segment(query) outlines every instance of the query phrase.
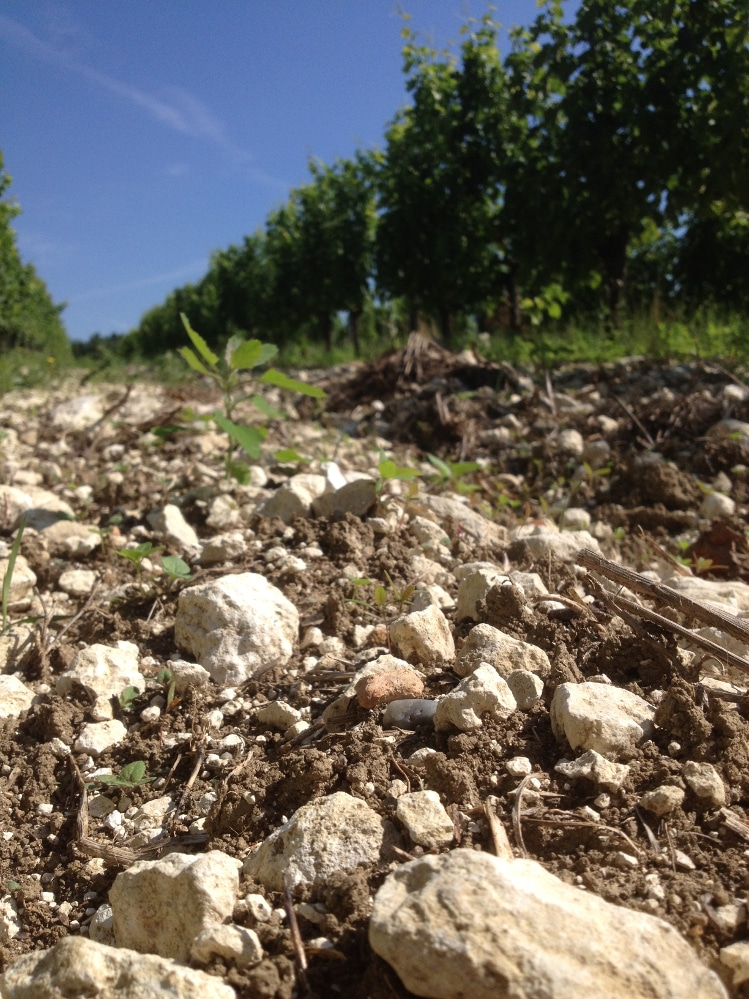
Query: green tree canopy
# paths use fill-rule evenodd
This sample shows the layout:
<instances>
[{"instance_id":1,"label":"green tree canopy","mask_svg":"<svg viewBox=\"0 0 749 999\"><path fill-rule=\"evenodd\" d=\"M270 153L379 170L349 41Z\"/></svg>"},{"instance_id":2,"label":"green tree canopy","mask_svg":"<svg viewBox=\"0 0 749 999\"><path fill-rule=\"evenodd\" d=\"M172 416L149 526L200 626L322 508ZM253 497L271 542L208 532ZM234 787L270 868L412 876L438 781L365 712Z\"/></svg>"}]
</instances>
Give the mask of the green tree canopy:
<instances>
[{"instance_id":1,"label":"green tree canopy","mask_svg":"<svg viewBox=\"0 0 749 999\"><path fill-rule=\"evenodd\" d=\"M70 348L61 318L64 305L54 305L45 284L31 264L25 264L21 261L16 242L16 234L10 224L21 211L15 201L4 196L13 179L5 172L3 157L0 152L0 350L21 347L43 351L59 361L70 357Z\"/></svg>"}]
</instances>

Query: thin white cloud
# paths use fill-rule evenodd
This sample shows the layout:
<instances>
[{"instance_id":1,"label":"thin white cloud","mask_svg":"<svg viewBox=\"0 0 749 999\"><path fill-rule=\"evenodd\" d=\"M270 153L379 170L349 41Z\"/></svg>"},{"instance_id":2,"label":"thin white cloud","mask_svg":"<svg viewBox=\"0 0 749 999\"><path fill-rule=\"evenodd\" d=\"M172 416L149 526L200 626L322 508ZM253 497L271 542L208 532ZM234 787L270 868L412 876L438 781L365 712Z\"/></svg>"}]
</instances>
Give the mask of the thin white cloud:
<instances>
[{"instance_id":1,"label":"thin white cloud","mask_svg":"<svg viewBox=\"0 0 749 999\"><path fill-rule=\"evenodd\" d=\"M13 19L0 14L0 36L18 49L37 60L55 64L83 76L105 89L146 110L151 116L162 124L180 133L209 142L220 148L235 164L246 164L254 158L252 154L235 145L226 135L224 123L199 99L182 88L176 87L166 88L164 98L122 82L83 63L66 52L39 39L34 33Z\"/></svg>"},{"instance_id":2,"label":"thin white cloud","mask_svg":"<svg viewBox=\"0 0 749 999\"><path fill-rule=\"evenodd\" d=\"M168 176L177 177L184 176L189 173L190 169L189 165L182 162L174 163L167 166L164 171Z\"/></svg>"},{"instance_id":3,"label":"thin white cloud","mask_svg":"<svg viewBox=\"0 0 749 999\"><path fill-rule=\"evenodd\" d=\"M73 304L94 299L105 298L110 295L168 283L191 277L198 278L207 272L209 262L205 259L193 262L178 269L134 281L104 288L94 289L68 298L68 304Z\"/></svg>"}]
</instances>

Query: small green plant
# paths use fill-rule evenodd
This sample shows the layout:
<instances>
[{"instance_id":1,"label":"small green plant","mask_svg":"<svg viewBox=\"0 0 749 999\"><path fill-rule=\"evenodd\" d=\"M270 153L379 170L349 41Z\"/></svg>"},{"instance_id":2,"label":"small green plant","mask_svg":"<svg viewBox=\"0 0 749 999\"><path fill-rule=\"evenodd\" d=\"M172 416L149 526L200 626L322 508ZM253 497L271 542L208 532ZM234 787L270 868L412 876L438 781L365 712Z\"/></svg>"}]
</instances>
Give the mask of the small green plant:
<instances>
[{"instance_id":1,"label":"small green plant","mask_svg":"<svg viewBox=\"0 0 749 999\"><path fill-rule=\"evenodd\" d=\"M417 585L411 583L402 588L398 587L386 571L387 586L367 578L358 578L351 580L355 593L361 588L370 586L374 588L372 602L363 600L354 596L348 598L347 602L363 608L369 614L374 617L387 617L387 607L396 607L396 613L401 612L404 608L410 606Z\"/></svg>"},{"instance_id":2,"label":"small green plant","mask_svg":"<svg viewBox=\"0 0 749 999\"><path fill-rule=\"evenodd\" d=\"M131 562L135 569L139 585L142 585L143 561L151 556L163 550L163 546L154 546L150 541L139 544L134 548L128 548L116 549L115 553Z\"/></svg>"},{"instance_id":3,"label":"small green plant","mask_svg":"<svg viewBox=\"0 0 749 999\"><path fill-rule=\"evenodd\" d=\"M427 459L436 470L435 478L439 484L451 484L458 493L465 494L477 491L480 487L463 481L463 477L477 471L482 467L476 462L458 462L454 463L443 460L432 454L428 454Z\"/></svg>"},{"instance_id":4,"label":"small green plant","mask_svg":"<svg viewBox=\"0 0 749 999\"><path fill-rule=\"evenodd\" d=\"M139 585L142 587L143 565L144 560L163 551L163 546L155 546L149 541L142 543L134 548L124 548L115 550L115 553L131 562L135 568ZM186 580L190 578L191 572L189 565L178 556L168 555L161 558L161 564L165 574L172 579Z\"/></svg>"},{"instance_id":5,"label":"small green plant","mask_svg":"<svg viewBox=\"0 0 749 999\"><path fill-rule=\"evenodd\" d=\"M121 692L119 696L119 704L123 711L129 712L133 710L135 700L141 695L142 691L133 686L126 686Z\"/></svg>"},{"instance_id":6,"label":"small green plant","mask_svg":"<svg viewBox=\"0 0 749 999\"><path fill-rule=\"evenodd\" d=\"M107 786L128 789L139 787L149 783L157 778L148 775L145 761L140 760L124 765L118 774L96 776L96 781Z\"/></svg>"},{"instance_id":7,"label":"small green plant","mask_svg":"<svg viewBox=\"0 0 749 999\"><path fill-rule=\"evenodd\" d=\"M173 579L186 580L190 578L191 572L189 565L182 559L178 556L169 555L161 557L161 565L166 575Z\"/></svg>"},{"instance_id":8,"label":"small green plant","mask_svg":"<svg viewBox=\"0 0 749 999\"><path fill-rule=\"evenodd\" d=\"M164 686L165 692L166 705L165 709L168 713L174 701L175 697L176 684L171 670L167 668L164 668L158 672L156 680Z\"/></svg>"},{"instance_id":9,"label":"small green plant","mask_svg":"<svg viewBox=\"0 0 749 999\"><path fill-rule=\"evenodd\" d=\"M2 629L0 634L5 634L8 629L8 608L11 586L16 562L20 549L23 535L26 524L26 515L24 514L22 518L10 551L8 562L3 578L0 600L1 600L2 616Z\"/></svg>"},{"instance_id":10,"label":"small green plant","mask_svg":"<svg viewBox=\"0 0 749 999\"><path fill-rule=\"evenodd\" d=\"M202 337L192 328L185 314L180 314L183 324L194 349L187 347L180 348L179 353L193 370L211 379L221 389L223 400L223 412L214 413L213 418L218 426L228 434L229 442L225 462L226 473L245 485L249 478L248 467L234 460L234 452L237 444L253 459L259 459L262 444L267 435L267 427L250 427L235 423L234 414L239 404L248 400L268 419L282 419L284 414L270 404L260 395L254 392L242 392L240 375L268 363L278 352L277 346L253 339L243 340L237 336L231 337L227 343L223 359L213 352ZM255 381L318 399L324 398L327 394L320 388L292 378L270 367Z\"/></svg>"}]
</instances>

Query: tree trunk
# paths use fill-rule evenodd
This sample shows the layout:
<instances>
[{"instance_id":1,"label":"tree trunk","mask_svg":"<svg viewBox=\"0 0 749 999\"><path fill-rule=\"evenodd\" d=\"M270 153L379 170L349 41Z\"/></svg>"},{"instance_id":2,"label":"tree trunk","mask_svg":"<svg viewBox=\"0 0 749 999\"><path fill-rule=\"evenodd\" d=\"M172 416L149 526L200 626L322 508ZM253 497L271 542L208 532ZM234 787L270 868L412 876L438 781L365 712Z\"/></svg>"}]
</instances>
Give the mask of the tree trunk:
<instances>
[{"instance_id":1,"label":"tree trunk","mask_svg":"<svg viewBox=\"0 0 749 999\"><path fill-rule=\"evenodd\" d=\"M629 228L621 228L599 245L598 254L603 267L605 284L606 302L608 313L608 322L613 329L620 329L620 318L619 311L623 296L626 275L627 251L629 240Z\"/></svg>"},{"instance_id":2,"label":"tree trunk","mask_svg":"<svg viewBox=\"0 0 749 999\"><path fill-rule=\"evenodd\" d=\"M348 326L349 334L354 350L355 357L358 358L361 356L361 349L359 333L359 323L362 312L361 308L357 309L350 309L348 317Z\"/></svg>"}]
</instances>

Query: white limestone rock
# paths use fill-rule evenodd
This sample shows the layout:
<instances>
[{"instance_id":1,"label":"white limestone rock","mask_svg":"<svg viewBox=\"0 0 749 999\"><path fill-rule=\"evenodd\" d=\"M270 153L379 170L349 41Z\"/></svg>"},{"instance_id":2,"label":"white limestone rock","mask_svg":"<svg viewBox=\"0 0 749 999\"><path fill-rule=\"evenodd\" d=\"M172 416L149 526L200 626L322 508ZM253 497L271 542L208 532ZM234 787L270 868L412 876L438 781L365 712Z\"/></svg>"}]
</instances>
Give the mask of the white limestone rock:
<instances>
[{"instance_id":1,"label":"white limestone rock","mask_svg":"<svg viewBox=\"0 0 749 999\"><path fill-rule=\"evenodd\" d=\"M188 962L193 941L207 929L230 920L237 897L239 878L237 861L220 851L215 850L199 855L173 853L154 861L140 861L117 875L109 894L113 915L115 938L118 946L183 962Z\"/></svg>"},{"instance_id":2,"label":"white limestone rock","mask_svg":"<svg viewBox=\"0 0 749 999\"><path fill-rule=\"evenodd\" d=\"M443 523L450 518L466 533L484 543L504 543L507 539L507 532L505 528L488 520L468 505L464 498L456 496L427 494L420 497L420 501L434 512Z\"/></svg>"},{"instance_id":3,"label":"white limestone rock","mask_svg":"<svg viewBox=\"0 0 749 999\"><path fill-rule=\"evenodd\" d=\"M701 963L689 945L668 923L653 916L614 905L559 880L533 860L503 860L488 853L459 848L438 856L431 855L399 866L387 878L375 897L368 938L374 951L394 968L407 990L432 999L523 997L632 999L646 995L651 999L729 999L718 977Z\"/></svg>"},{"instance_id":4,"label":"white limestone rock","mask_svg":"<svg viewBox=\"0 0 749 999\"><path fill-rule=\"evenodd\" d=\"M28 624L17 622L9 627L5 634L0 635L0 673L12 672L17 664L32 648L34 644L35 629Z\"/></svg>"},{"instance_id":5,"label":"white limestone rock","mask_svg":"<svg viewBox=\"0 0 749 999\"><path fill-rule=\"evenodd\" d=\"M222 924L210 927L199 934L193 942L191 949L191 959L197 963L207 963L215 957L219 957L240 967L245 967L259 963L263 958L263 949L257 934L254 930L242 926Z\"/></svg>"},{"instance_id":6,"label":"white limestone rock","mask_svg":"<svg viewBox=\"0 0 749 999\"><path fill-rule=\"evenodd\" d=\"M589 530L591 523L591 515L586 509L577 507L568 507L559 511L559 528L565 531L572 531Z\"/></svg>"},{"instance_id":7,"label":"white limestone rock","mask_svg":"<svg viewBox=\"0 0 749 999\"><path fill-rule=\"evenodd\" d=\"M3 674L0 678L0 718L15 718L30 708L35 695L33 691L28 687L15 675L11 674L7 675Z\"/></svg>"},{"instance_id":8,"label":"white limestone rock","mask_svg":"<svg viewBox=\"0 0 749 999\"><path fill-rule=\"evenodd\" d=\"M105 399L100 394L83 394L58 404L52 411L50 417L53 426L73 431L86 429L103 418L106 404Z\"/></svg>"},{"instance_id":9,"label":"white limestone rock","mask_svg":"<svg viewBox=\"0 0 749 999\"><path fill-rule=\"evenodd\" d=\"M584 450L584 439L581 433L574 429L564 429L559 434L557 440L557 445L561 451L573 457L581 457Z\"/></svg>"},{"instance_id":10,"label":"white limestone rock","mask_svg":"<svg viewBox=\"0 0 749 999\"><path fill-rule=\"evenodd\" d=\"M154 955L148 955L122 948L111 947L82 936L65 936L50 949L33 951L18 958L0 978L0 993L4 999L62 999L66 997L86 997L90 999L236 999L235 991L215 976Z\"/></svg>"},{"instance_id":11,"label":"white limestone rock","mask_svg":"<svg viewBox=\"0 0 749 999\"><path fill-rule=\"evenodd\" d=\"M472 674L461 681L453 691L443 697L438 703L434 718L435 729L439 731L448 730L453 726L462 731L470 731L481 727L482 723L481 715L488 712L494 719L506 719L517 709L517 703L507 683L490 664L482 663Z\"/></svg>"},{"instance_id":12,"label":"white limestone rock","mask_svg":"<svg viewBox=\"0 0 749 999\"><path fill-rule=\"evenodd\" d=\"M61 591L75 597L81 597L86 596L91 593L96 582L97 575L93 570L77 569L70 569L62 572L58 580L58 586Z\"/></svg>"},{"instance_id":13,"label":"white limestone rock","mask_svg":"<svg viewBox=\"0 0 749 999\"><path fill-rule=\"evenodd\" d=\"M736 503L732 498L719 492L714 492L705 496L701 503L699 513L702 518L711 520L715 520L732 517L735 513L736 509Z\"/></svg>"},{"instance_id":14,"label":"white limestone rock","mask_svg":"<svg viewBox=\"0 0 749 999\"><path fill-rule=\"evenodd\" d=\"M535 673L542 677L547 676L552 668L546 653L539 647L515 638L488 624L480 623L472 628L456 658L454 669L458 676L466 676L473 672L482 661L493 666L499 674L506 678L515 670L524 670Z\"/></svg>"},{"instance_id":15,"label":"white limestone rock","mask_svg":"<svg viewBox=\"0 0 749 999\"><path fill-rule=\"evenodd\" d=\"M451 630L445 616L437 606L431 605L420 611L415 611L400 617L391 622L388 629L389 635L397 655L411 663L432 662L444 663L452 661L455 656L455 646Z\"/></svg>"},{"instance_id":16,"label":"white limestone rock","mask_svg":"<svg viewBox=\"0 0 749 999\"><path fill-rule=\"evenodd\" d=\"M128 686L135 687L140 693L145 690L145 678L139 671L139 649L133 642L118 641L114 647L98 644L91 645L79 651L72 660L70 667L57 678L55 686L58 694L65 696L76 686L81 686L93 699L102 698L106 699L119 695Z\"/></svg>"},{"instance_id":17,"label":"white limestone rock","mask_svg":"<svg viewBox=\"0 0 749 999\"><path fill-rule=\"evenodd\" d=\"M564 737L573 749L594 750L600 754L614 757L632 749L653 734L655 709L642 698L624 689L600 683L561 683L555 690L551 704L551 716L552 730L557 738Z\"/></svg>"},{"instance_id":18,"label":"white limestone rock","mask_svg":"<svg viewBox=\"0 0 749 999\"><path fill-rule=\"evenodd\" d=\"M24 556L19 553L16 558L15 564L8 592L8 610L19 611L27 609L32 601L37 578ZM7 573L9 564L9 558L0 558L0 582L4 579Z\"/></svg>"},{"instance_id":19,"label":"white limestone rock","mask_svg":"<svg viewBox=\"0 0 749 999\"><path fill-rule=\"evenodd\" d=\"M200 687L207 685L211 680L211 675L206 669L197 663L192 663L181 659L168 662L166 666L171 672L175 687L175 693L182 694L191 686Z\"/></svg>"},{"instance_id":20,"label":"white limestone rock","mask_svg":"<svg viewBox=\"0 0 749 999\"><path fill-rule=\"evenodd\" d=\"M151 511L148 515L147 519L159 539L184 551L199 551L200 543L197 533L185 519L180 508L173 504L166 504L165 506Z\"/></svg>"},{"instance_id":21,"label":"white limestone rock","mask_svg":"<svg viewBox=\"0 0 749 999\"><path fill-rule=\"evenodd\" d=\"M264 704L255 711L255 720L261 724L280 729L284 731L301 719L300 711L281 699Z\"/></svg>"},{"instance_id":22,"label":"white limestone rock","mask_svg":"<svg viewBox=\"0 0 749 999\"><path fill-rule=\"evenodd\" d=\"M175 622L175 639L178 647L187 651L207 670L219 685L240 685L267 666L285 664L291 657L299 626L299 617L296 607L262 575L251 573L229 575L181 590Z\"/></svg>"},{"instance_id":23,"label":"white limestone rock","mask_svg":"<svg viewBox=\"0 0 749 999\"><path fill-rule=\"evenodd\" d=\"M738 986L749 980L749 941L743 940L721 948L720 953L720 962L733 971L733 985Z\"/></svg>"},{"instance_id":24,"label":"white limestone rock","mask_svg":"<svg viewBox=\"0 0 749 999\"><path fill-rule=\"evenodd\" d=\"M354 868L362 864L380 862L382 850L391 834L390 825L362 800L344 792L337 792L326 797L314 799L297 810L289 822L277 829L244 861L243 873L270 890L282 891L284 873L291 887L301 884L306 885L337 872Z\"/></svg>"},{"instance_id":25,"label":"white limestone rock","mask_svg":"<svg viewBox=\"0 0 749 999\"><path fill-rule=\"evenodd\" d=\"M28 493L16 487L0 483L0 507L4 512L4 518L13 530L17 529L22 516L32 507L32 501Z\"/></svg>"},{"instance_id":26,"label":"white limestone rock","mask_svg":"<svg viewBox=\"0 0 749 999\"><path fill-rule=\"evenodd\" d=\"M733 580L709 580L695 576L672 576L664 579L668 586L677 591L683 596L698 601L712 603L723 609L727 609L733 613L740 611L749 611L749 584Z\"/></svg>"},{"instance_id":27,"label":"white limestone rock","mask_svg":"<svg viewBox=\"0 0 749 999\"><path fill-rule=\"evenodd\" d=\"M28 486L24 490L29 497L31 505L25 512L27 526L42 532L46 527L60 520L67 519L73 520L75 515L71 506L56 494L40 487Z\"/></svg>"},{"instance_id":28,"label":"white limestone rock","mask_svg":"<svg viewBox=\"0 0 749 999\"><path fill-rule=\"evenodd\" d=\"M479 619L478 604L485 599L487 594L493 585L508 577L498 567L488 563L473 563L461 568L465 570L473 567L471 572L456 572L456 576L459 580L456 605L456 621L460 622L467 619L476 621Z\"/></svg>"},{"instance_id":29,"label":"white limestone rock","mask_svg":"<svg viewBox=\"0 0 749 999\"><path fill-rule=\"evenodd\" d=\"M555 771L567 777L575 779L580 778L587 779L606 790L612 791L621 787L629 772L629 767L607 759L595 750L589 750L573 761L563 760L556 764Z\"/></svg>"},{"instance_id":30,"label":"white limestone rock","mask_svg":"<svg viewBox=\"0 0 749 999\"><path fill-rule=\"evenodd\" d=\"M98 943L113 947L116 946L114 934L113 915L111 906L106 903L101 905L93 915L89 924L89 935L90 939Z\"/></svg>"},{"instance_id":31,"label":"white limestone rock","mask_svg":"<svg viewBox=\"0 0 749 999\"><path fill-rule=\"evenodd\" d=\"M528 711L541 700L544 688L544 681L535 673L522 669L512 670L505 678L520 710Z\"/></svg>"},{"instance_id":32,"label":"white limestone rock","mask_svg":"<svg viewBox=\"0 0 749 999\"><path fill-rule=\"evenodd\" d=\"M688 786L695 796L701 800L705 807L716 809L723 807L726 802L726 792L724 784L718 772L712 764L689 761L682 766L682 775Z\"/></svg>"},{"instance_id":33,"label":"white limestone rock","mask_svg":"<svg viewBox=\"0 0 749 999\"><path fill-rule=\"evenodd\" d=\"M311 513L313 500L325 493L326 483L325 476L312 473L300 473L291 477L288 481L278 488L257 507L257 513L266 517L276 517L289 524L295 516L309 517Z\"/></svg>"},{"instance_id":34,"label":"white limestone rock","mask_svg":"<svg viewBox=\"0 0 749 999\"><path fill-rule=\"evenodd\" d=\"M550 558L563 562L575 562L578 551L582 548L586 548L598 554L602 554L597 540L587 530L569 531L560 532L547 532L530 535L522 539L525 551L529 557L537 562Z\"/></svg>"},{"instance_id":35,"label":"white limestone rock","mask_svg":"<svg viewBox=\"0 0 749 999\"><path fill-rule=\"evenodd\" d=\"M6 895L0 899L0 944L6 945L20 934L22 930L22 924L19 916L17 903L11 896Z\"/></svg>"},{"instance_id":36,"label":"white limestone rock","mask_svg":"<svg viewBox=\"0 0 749 999\"><path fill-rule=\"evenodd\" d=\"M661 785L642 794L639 800L639 805L659 817L670 814L682 805L685 795L684 789L671 785Z\"/></svg>"},{"instance_id":37,"label":"white limestone rock","mask_svg":"<svg viewBox=\"0 0 749 999\"><path fill-rule=\"evenodd\" d=\"M69 557L84 557L102 545L102 533L90 525L68 520L59 520L45 528L41 533L42 538L51 554Z\"/></svg>"},{"instance_id":38,"label":"white limestone rock","mask_svg":"<svg viewBox=\"0 0 749 999\"><path fill-rule=\"evenodd\" d=\"M201 565L210 565L239 559L247 552L247 543L241 531L229 531L212 537L203 542L200 558Z\"/></svg>"},{"instance_id":39,"label":"white limestone rock","mask_svg":"<svg viewBox=\"0 0 749 999\"><path fill-rule=\"evenodd\" d=\"M127 729L123 723L117 719L95 722L84 725L73 746L75 752L85 753L94 757L99 756L109 748L124 741L127 736Z\"/></svg>"},{"instance_id":40,"label":"white limestone rock","mask_svg":"<svg viewBox=\"0 0 749 999\"><path fill-rule=\"evenodd\" d=\"M404 793L397 799L396 816L406 829L413 842L428 849L450 846L454 837L454 823L441 803L438 792L428 790Z\"/></svg>"},{"instance_id":41,"label":"white limestone rock","mask_svg":"<svg viewBox=\"0 0 749 999\"><path fill-rule=\"evenodd\" d=\"M377 497L375 480L368 476L365 476L346 483L332 492L326 491L312 500L312 511L316 517L340 516L346 513L350 513L355 516L363 517L374 505Z\"/></svg>"}]
</instances>

